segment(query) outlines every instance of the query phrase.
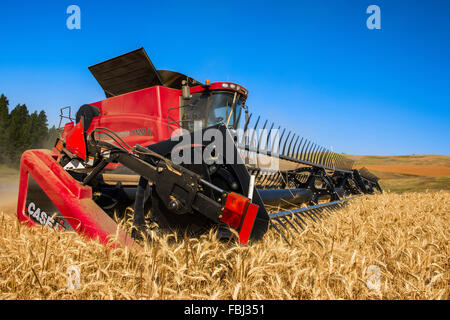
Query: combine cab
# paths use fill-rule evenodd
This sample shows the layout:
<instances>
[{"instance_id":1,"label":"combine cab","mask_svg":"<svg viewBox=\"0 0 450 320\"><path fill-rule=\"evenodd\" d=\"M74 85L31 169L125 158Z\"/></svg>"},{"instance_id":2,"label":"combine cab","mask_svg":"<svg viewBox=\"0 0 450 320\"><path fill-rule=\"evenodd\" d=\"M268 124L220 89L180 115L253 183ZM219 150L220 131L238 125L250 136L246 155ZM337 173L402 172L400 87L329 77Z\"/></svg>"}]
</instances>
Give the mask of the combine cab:
<instances>
[{"instance_id":1,"label":"combine cab","mask_svg":"<svg viewBox=\"0 0 450 320\"><path fill-rule=\"evenodd\" d=\"M241 243L261 239L269 228L276 229L287 242L286 232L299 231L308 221L316 222L324 211L332 210L358 195L381 191L377 177L366 170L353 170L351 161L292 133L249 114L245 103L249 92L240 85L228 82L202 83L180 73L155 69L143 48L90 67L91 71L105 92L105 100L84 105L79 109L74 120L66 124L53 150L29 150L24 153L21 160L20 185L17 214L20 220L57 229L72 230L107 243L112 235L117 235L117 218L124 218L132 211L133 230L131 234L119 229L119 245L135 245L134 239L147 232L151 225L163 230L176 230L194 235L200 234L212 228L217 228L221 238L236 237Z\"/></svg>"}]
</instances>

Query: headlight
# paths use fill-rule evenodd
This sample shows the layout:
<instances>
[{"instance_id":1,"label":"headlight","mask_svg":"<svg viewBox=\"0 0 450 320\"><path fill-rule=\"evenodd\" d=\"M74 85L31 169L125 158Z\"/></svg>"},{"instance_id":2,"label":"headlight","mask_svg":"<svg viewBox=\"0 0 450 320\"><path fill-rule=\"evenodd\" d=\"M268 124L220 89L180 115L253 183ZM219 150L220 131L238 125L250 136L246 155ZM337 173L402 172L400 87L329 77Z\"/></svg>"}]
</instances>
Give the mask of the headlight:
<instances>
[{"instance_id":1,"label":"headlight","mask_svg":"<svg viewBox=\"0 0 450 320\"><path fill-rule=\"evenodd\" d=\"M246 96L248 92L245 89L238 85L231 83L222 83L222 88L230 88L237 91L242 91Z\"/></svg>"}]
</instances>

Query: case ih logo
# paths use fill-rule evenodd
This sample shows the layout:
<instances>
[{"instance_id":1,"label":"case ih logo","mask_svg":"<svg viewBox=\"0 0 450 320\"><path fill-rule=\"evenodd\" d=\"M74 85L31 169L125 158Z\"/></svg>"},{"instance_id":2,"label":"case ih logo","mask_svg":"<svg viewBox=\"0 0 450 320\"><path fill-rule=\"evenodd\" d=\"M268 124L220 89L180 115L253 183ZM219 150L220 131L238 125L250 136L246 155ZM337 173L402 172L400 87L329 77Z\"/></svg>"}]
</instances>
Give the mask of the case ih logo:
<instances>
[{"instance_id":1,"label":"case ih logo","mask_svg":"<svg viewBox=\"0 0 450 320\"><path fill-rule=\"evenodd\" d=\"M45 212L43 211L38 207L36 209L36 206L34 202L30 202L30 203L26 209L25 208L25 213L28 213L28 216L33 220L41 224L58 230L66 230L66 229L63 225L64 221L62 220L58 221L50 216Z\"/></svg>"},{"instance_id":2,"label":"case ih logo","mask_svg":"<svg viewBox=\"0 0 450 320\"><path fill-rule=\"evenodd\" d=\"M136 129L132 129L130 132L130 136L150 136L152 133L152 129L150 128L140 128Z\"/></svg>"}]
</instances>

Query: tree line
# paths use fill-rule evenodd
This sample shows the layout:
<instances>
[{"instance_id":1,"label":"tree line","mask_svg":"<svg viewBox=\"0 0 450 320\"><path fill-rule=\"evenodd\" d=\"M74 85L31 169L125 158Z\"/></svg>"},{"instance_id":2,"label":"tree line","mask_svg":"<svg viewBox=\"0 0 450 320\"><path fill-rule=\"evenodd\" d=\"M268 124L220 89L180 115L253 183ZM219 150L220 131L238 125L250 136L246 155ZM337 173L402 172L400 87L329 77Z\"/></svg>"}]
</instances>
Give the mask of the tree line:
<instances>
[{"instance_id":1,"label":"tree line","mask_svg":"<svg viewBox=\"0 0 450 320\"><path fill-rule=\"evenodd\" d=\"M19 104L9 112L9 101L5 95L1 93L0 100L0 163L10 166L17 167L20 161L21 156L24 151L30 149L49 148L53 147L58 133L55 126L48 128L47 114L43 111L30 113L25 104Z\"/></svg>"}]
</instances>

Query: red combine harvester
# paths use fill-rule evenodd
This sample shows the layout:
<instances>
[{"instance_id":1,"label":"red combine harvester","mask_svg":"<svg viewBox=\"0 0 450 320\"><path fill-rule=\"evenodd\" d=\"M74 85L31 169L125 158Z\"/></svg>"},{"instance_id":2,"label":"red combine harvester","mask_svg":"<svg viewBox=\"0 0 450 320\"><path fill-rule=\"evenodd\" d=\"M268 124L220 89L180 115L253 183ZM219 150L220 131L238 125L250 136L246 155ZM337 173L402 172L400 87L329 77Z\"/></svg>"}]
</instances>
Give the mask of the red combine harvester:
<instances>
[{"instance_id":1,"label":"red combine harvester","mask_svg":"<svg viewBox=\"0 0 450 320\"><path fill-rule=\"evenodd\" d=\"M179 230L195 235L216 227L221 238L234 237L231 229L237 230L239 242L246 243L250 239L259 240L271 226L287 241L286 232L303 228L307 220L315 222L325 213L342 205L354 195L372 193L379 189L378 178L366 170L355 170L347 159L307 140L265 123L262 128L258 126L260 119L252 119L245 104L249 92L240 85L228 82L202 83L180 73L155 69L143 48L88 68L103 88L107 98L101 101L84 105L79 109L74 120L66 124L53 150L29 150L24 153L21 160L20 185L17 212L19 219L32 225L39 224L54 228L75 231L107 243L113 235L118 235L119 245L134 245L134 238L148 231L150 224L164 230ZM131 235L119 228L115 218L123 218L132 211L134 231ZM276 158L278 166L276 170L263 164L273 164ZM302 203L310 206L301 209Z\"/></svg>"}]
</instances>

